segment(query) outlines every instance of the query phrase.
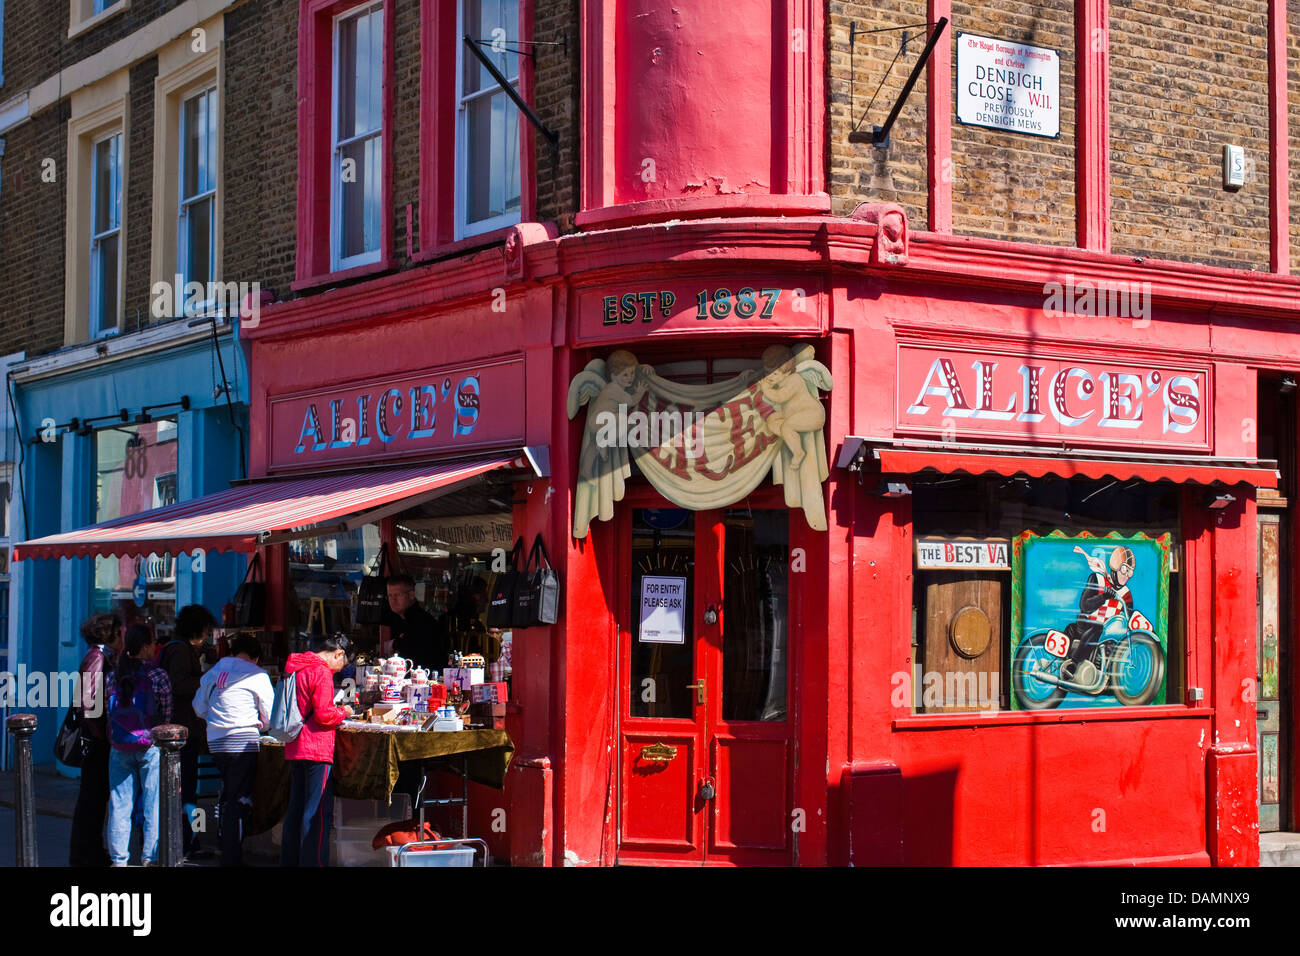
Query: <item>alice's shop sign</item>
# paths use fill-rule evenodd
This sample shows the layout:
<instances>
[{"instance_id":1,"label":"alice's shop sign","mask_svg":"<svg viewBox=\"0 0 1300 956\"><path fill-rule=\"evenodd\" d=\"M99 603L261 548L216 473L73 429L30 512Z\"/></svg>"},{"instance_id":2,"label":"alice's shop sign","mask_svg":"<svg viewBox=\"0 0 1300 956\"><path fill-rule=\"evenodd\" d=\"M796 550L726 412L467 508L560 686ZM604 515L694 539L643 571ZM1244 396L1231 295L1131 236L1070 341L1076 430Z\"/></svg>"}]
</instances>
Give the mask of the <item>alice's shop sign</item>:
<instances>
[{"instance_id":1,"label":"alice's shop sign","mask_svg":"<svg viewBox=\"0 0 1300 956\"><path fill-rule=\"evenodd\" d=\"M1209 448L1210 373L1208 368L1137 363L1112 363L1084 357L963 349L899 343L896 422L898 431L937 434L945 441L962 441L981 436L1101 445L1139 445L1195 450Z\"/></svg>"},{"instance_id":2,"label":"alice's shop sign","mask_svg":"<svg viewBox=\"0 0 1300 956\"><path fill-rule=\"evenodd\" d=\"M347 383L303 393L273 397L270 401L270 468L391 458L423 453L522 444L524 429L524 368L521 356L492 362L430 369L396 378Z\"/></svg>"}]
</instances>

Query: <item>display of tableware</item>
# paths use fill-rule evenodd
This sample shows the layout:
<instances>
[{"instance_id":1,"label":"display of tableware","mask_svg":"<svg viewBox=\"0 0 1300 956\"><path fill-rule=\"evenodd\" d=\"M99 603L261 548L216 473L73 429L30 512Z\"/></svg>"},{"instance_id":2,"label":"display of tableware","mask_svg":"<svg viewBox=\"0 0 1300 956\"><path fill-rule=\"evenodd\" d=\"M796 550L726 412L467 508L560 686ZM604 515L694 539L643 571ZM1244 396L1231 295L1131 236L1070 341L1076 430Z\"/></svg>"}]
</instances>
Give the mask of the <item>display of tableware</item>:
<instances>
[{"instance_id":1,"label":"display of tableware","mask_svg":"<svg viewBox=\"0 0 1300 956\"><path fill-rule=\"evenodd\" d=\"M411 705L413 709L421 709L421 704L428 700L429 687L428 683L411 682L406 684L403 690L404 699Z\"/></svg>"},{"instance_id":2,"label":"display of tableware","mask_svg":"<svg viewBox=\"0 0 1300 956\"><path fill-rule=\"evenodd\" d=\"M436 731L459 731L463 729L463 722L453 707L446 706L437 708L436 717L432 729Z\"/></svg>"},{"instance_id":3,"label":"display of tableware","mask_svg":"<svg viewBox=\"0 0 1300 956\"><path fill-rule=\"evenodd\" d=\"M398 702L403 700L404 693L403 689L404 683L402 679L390 676L384 680L382 691L382 700L385 702Z\"/></svg>"},{"instance_id":4,"label":"display of tableware","mask_svg":"<svg viewBox=\"0 0 1300 956\"><path fill-rule=\"evenodd\" d=\"M391 675L400 678L404 677L409 673L413 666L413 661L396 655L387 659L382 662L384 675Z\"/></svg>"}]
</instances>

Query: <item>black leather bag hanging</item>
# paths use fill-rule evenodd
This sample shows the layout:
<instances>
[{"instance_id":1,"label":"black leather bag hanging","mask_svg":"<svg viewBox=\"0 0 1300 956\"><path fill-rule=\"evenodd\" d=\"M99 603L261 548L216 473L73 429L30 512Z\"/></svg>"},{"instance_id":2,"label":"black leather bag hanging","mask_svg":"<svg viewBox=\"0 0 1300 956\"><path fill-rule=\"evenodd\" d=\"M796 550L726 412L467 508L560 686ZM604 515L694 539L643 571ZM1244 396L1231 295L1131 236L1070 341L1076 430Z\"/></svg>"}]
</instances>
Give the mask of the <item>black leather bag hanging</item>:
<instances>
[{"instance_id":1,"label":"black leather bag hanging","mask_svg":"<svg viewBox=\"0 0 1300 956\"><path fill-rule=\"evenodd\" d=\"M498 575L489 598L489 604L487 616L487 627L498 629L510 629L514 622L517 593L522 573L520 566L524 551L524 542L522 536L517 539L508 556L508 568Z\"/></svg>"},{"instance_id":2,"label":"black leather bag hanging","mask_svg":"<svg viewBox=\"0 0 1300 956\"><path fill-rule=\"evenodd\" d=\"M363 578L359 585L356 618L357 624L381 624L384 620L384 614L387 604L387 582L392 570L388 560L387 545L383 544L372 569L373 573Z\"/></svg>"},{"instance_id":3,"label":"black leather bag hanging","mask_svg":"<svg viewBox=\"0 0 1300 956\"><path fill-rule=\"evenodd\" d=\"M57 760L70 767L82 767L84 754L83 745L83 721L77 704L73 703L69 707L55 743L54 752Z\"/></svg>"},{"instance_id":4,"label":"black leather bag hanging","mask_svg":"<svg viewBox=\"0 0 1300 956\"><path fill-rule=\"evenodd\" d=\"M250 562L244 579L234 597L236 627L260 627L265 623L266 587L261 565L260 554L255 554Z\"/></svg>"},{"instance_id":5,"label":"black leather bag hanging","mask_svg":"<svg viewBox=\"0 0 1300 956\"><path fill-rule=\"evenodd\" d=\"M529 553L525 569L520 577L516 596L513 626L519 628L550 624L554 624L558 620L559 582L558 574L551 566L540 534L538 534Z\"/></svg>"}]
</instances>

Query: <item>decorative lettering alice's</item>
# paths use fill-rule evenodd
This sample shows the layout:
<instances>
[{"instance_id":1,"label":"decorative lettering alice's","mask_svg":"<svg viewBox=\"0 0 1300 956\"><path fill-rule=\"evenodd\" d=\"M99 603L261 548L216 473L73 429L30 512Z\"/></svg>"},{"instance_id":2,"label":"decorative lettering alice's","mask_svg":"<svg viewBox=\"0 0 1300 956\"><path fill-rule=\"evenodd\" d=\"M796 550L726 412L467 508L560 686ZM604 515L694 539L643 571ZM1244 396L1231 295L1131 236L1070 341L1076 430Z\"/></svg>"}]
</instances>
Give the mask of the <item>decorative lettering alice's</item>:
<instances>
[{"instance_id":1,"label":"decorative lettering alice's","mask_svg":"<svg viewBox=\"0 0 1300 956\"><path fill-rule=\"evenodd\" d=\"M324 428L317 402L309 402L304 412L299 438L293 453L366 446L371 442L372 434L385 444L399 438L410 440L431 439L443 431L460 438L472 434L478 423L481 409L482 387L478 375L467 375L455 382L449 377L438 383L414 385L405 390L391 388L378 393L362 393L349 400L335 399L328 402L328 431Z\"/></svg>"}]
</instances>

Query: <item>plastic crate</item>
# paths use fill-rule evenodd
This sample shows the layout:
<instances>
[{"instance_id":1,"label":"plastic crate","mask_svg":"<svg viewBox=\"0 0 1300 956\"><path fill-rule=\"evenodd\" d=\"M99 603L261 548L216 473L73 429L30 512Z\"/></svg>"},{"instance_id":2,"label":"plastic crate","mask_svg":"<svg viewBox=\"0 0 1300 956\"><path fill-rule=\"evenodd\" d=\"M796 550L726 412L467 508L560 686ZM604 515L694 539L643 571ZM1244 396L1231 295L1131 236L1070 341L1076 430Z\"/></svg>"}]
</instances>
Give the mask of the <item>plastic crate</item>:
<instances>
[{"instance_id":1,"label":"plastic crate","mask_svg":"<svg viewBox=\"0 0 1300 956\"><path fill-rule=\"evenodd\" d=\"M469 838L461 840L446 840L414 842L395 848L397 853L390 853L390 865L401 867L473 867L477 865L476 859L481 851L484 867L487 863L487 845L481 839Z\"/></svg>"}]
</instances>

